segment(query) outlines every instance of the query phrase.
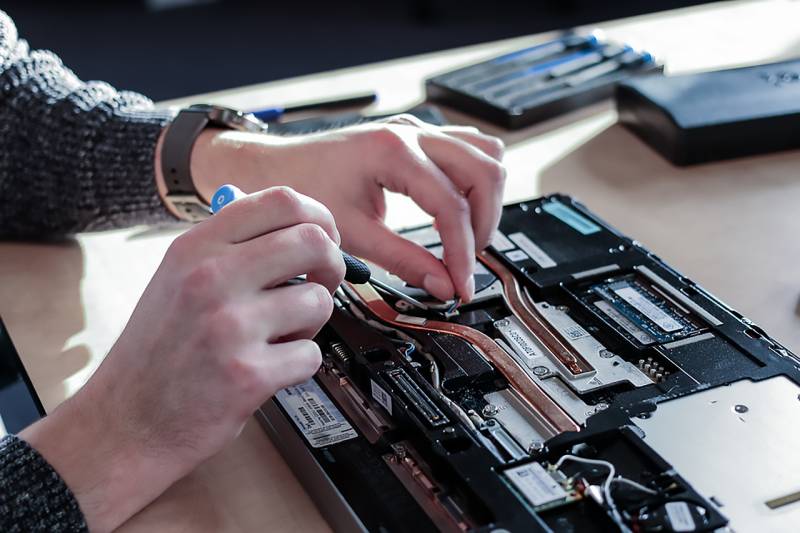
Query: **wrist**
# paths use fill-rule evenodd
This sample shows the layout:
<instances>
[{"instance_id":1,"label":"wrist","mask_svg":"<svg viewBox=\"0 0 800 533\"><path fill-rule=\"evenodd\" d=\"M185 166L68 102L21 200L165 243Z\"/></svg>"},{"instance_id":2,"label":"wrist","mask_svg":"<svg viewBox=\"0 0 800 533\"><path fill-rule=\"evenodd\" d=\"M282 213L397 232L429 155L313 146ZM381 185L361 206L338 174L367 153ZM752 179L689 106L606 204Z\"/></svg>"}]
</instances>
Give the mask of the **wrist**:
<instances>
[{"instance_id":1,"label":"wrist","mask_svg":"<svg viewBox=\"0 0 800 533\"><path fill-rule=\"evenodd\" d=\"M281 149L292 144L290 139L262 134L213 128L209 128L200 133L193 144L190 160L190 172L195 189L202 200L208 204L219 186L230 183L235 185L247 193L256 192L275 185L290 185L289 178L282 170L285 166L282 155L286 151ZM164 129L157 143L155 157L155 179L158 192L167 209L178 218L183 218L165 199L168 192L163 172L161 155L166 129Z\"/></svg>"},{"instance_id":2,"label":"wrist","mask_svg":"<svg viewBox=\"0 0 800 533\"><path fill-rule=\"evenodd\" d=\"M282 166L281 147L288 143L283 138L257 133L213 129L204 131L197 139L191 158L191 172L196 188L203 198L209 200L220 186L227 184L234 184L248 194L276 185L290 185L281 171Z\"/></svg>"},{"instance_id":3,"label":"wrist","mask_svg":"<svg viewBox=\"0 0 800 533\"><path fill-rule=\"evenodd\" d=\"M73 493L91 531L105 532L114 530L153 500L177 478L172 465L159 463L156 457L148 456L135 441L119 431L120 421L109 420L107 410L103 410L88 385L74 397L68 400L48 416L22 431L19 435L43 456L60 476Z\"/></svg>"}]
</instances>

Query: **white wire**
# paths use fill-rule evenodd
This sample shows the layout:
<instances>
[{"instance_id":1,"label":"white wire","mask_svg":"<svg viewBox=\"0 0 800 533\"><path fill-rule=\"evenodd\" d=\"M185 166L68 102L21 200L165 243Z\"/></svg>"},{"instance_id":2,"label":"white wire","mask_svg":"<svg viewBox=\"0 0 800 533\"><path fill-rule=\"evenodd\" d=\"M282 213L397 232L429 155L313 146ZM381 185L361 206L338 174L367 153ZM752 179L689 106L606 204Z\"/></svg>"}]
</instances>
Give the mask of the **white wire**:
<instances>
[{"instance_id":1,"label":"white wire","mask_svg":"<svg viewBox=\"0 0 800 533\"><path fill-rule=\"evenodd\" d=\"M651 495L657 495L658 492L632 480L619 476L612 480L612 483L619 483L628 485L644 492Z\"/></svg>"},{"instance_id":2,"label":"white wire","mask_svg":"<svg viewBox=\"0 0 800 533\"><path fill-rule=\"evenodd\" d=\"M584 458L572 455L564 455L555 463L555 468L559 469L567 459L576 462L586 464L602 466L608 469L609 472L602 486L603 495L611 513L613 520L624 533L631 533L631 531L624 522L611 496L610 487L616 472L614 465L608 461Z\"/></svg>"}]
</instances>

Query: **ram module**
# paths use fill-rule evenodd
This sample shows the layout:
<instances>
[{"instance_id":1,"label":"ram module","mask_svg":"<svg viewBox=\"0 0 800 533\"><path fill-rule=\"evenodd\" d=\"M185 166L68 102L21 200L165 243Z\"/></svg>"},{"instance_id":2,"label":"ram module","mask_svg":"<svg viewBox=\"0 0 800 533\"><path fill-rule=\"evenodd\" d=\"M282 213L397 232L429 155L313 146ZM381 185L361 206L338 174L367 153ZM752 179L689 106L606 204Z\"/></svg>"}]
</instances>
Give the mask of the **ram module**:
<instances>
[{"instance_id":1,"label":"ram module","mask_svg":"<svg viewBox=\"0 0 800 533\"><path fill-rule=\"evenodd\" d=\"M611 279L592 285L580 294L580 298L593 313L614 326L622 335L643 345L660 344L682 339L692 335L702 328L685 312L660 295L645 282L631 274L623 277Z\"/></svg>"}]
</instances>

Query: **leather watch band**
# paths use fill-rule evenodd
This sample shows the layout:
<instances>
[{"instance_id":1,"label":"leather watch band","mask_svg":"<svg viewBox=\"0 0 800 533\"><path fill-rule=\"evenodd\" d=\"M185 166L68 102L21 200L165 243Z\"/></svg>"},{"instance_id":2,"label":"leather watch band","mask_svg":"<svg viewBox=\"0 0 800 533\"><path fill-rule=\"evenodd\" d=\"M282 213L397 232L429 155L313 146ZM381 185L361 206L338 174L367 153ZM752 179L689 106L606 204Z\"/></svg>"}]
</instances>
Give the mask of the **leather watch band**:
<instances>
[{"instance_id":1,"label":"leather watch band","mask_svg":"<svg viewBox=\"0 0 800 533\"><path fill-rule=\"evenodd\" d=\"M190 221L199 221L209 217L208 207L199 196L193 182L190 170L192 149L198 136L210 122L208 110L198 106L197 108L192 107L182 110L168 127L163 142L161 155L162 171L167 191L166 199L181 217Z\"/></svg>"},{"instance_id":2,"label":"leather watch band","mask_svg":"<svg viewBox=\"0 0 800 533\"><path fill-rule=\"evenodd\" d=\"M165 132L161 150L162 171L166 190L165 201L174 212L183 219L195 222L203 220L210 215L209 206L199 195L191 174L191 155L196 139L206 127L211 126L243 131L265 133L269 127L251 114L237 110L208 104L196 104L180 111Z\"/></svg>"}]
</instances>

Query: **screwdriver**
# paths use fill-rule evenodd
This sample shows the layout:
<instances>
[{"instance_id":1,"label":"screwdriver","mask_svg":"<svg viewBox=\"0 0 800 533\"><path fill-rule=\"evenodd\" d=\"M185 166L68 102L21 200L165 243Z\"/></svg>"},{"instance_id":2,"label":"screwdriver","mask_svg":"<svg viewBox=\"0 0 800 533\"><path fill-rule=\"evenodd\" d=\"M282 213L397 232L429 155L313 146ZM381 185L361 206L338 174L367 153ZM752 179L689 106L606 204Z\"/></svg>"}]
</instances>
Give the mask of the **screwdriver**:
<instances>
[{"instance_id":1,"label":"screwdriver","mask_svg":"<svg viewBox=\"0 0 800 533\"><path fill-rule=\"evenodd\" d=\"M369 283L417 308L424 310L429 309L426 305L383 282L374 278L368 265L362 261L343 251L342 255L346 269L344 280L354 284L362 284ZM247 195L234 185L224 184L213 195L210 208L212 214L216 214L226 206L235 201Z\"/></svg>"}]
</instances>

